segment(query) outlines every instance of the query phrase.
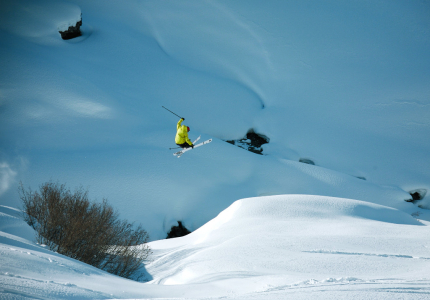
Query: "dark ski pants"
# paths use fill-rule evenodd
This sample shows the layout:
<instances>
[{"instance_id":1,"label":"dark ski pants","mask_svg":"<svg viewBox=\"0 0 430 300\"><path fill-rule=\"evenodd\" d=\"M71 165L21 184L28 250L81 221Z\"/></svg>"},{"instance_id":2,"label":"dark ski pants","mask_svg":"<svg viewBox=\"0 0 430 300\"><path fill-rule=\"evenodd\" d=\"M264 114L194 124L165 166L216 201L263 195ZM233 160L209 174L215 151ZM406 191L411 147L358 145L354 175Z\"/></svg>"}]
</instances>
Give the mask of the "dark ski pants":
<instances>
[{"instance_id":1,"label":"dark ski pants","mask_svg":"<svg viewBox=\"0 0 430 300\"><path fill-rule=\"evenodd\" d=\"M176 144L179 146L184 149L192 147L186 142L182 144Z\"/></svg>"}]
</instances>

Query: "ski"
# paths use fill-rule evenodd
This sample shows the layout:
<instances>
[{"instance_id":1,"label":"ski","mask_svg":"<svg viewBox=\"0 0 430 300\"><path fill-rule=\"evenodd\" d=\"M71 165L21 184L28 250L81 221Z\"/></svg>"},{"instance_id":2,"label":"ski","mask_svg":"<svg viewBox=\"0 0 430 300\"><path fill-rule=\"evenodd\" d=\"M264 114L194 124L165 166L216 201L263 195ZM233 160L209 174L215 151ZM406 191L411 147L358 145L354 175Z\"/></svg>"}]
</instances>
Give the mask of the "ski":
<instances>
[{"instance_id":1,"label":"ski","mask_svg":"<svg viewBox=\"0 0 430 300\"><path fill-rule=\"evenodd\" d=\"M178 157L178 158L186 152L200 146L210 143L212 140L213 139L208 139L210 140L207 140L203 142L193 146L195 147L193 148L187 148L177 152L173 153L173 155Z\"/></svg>"},{"instance_id":2,"label":"ski","mask_svg":"<svg viewBox=\"0 0 430 300\"><path fill-rule=\"evenodd\" d=\"M193 141L193 145L200 139L201 135L199 135L199 137L195 140ZM176 153L179 153L181 151L175 153L173 154L176 155ZM169 148L172 149L176 149L174 148ZM178 147L176 148L180 148L182 147Z\"/></svg>"},{"instance_id":3,"label":"ski","mask_svg":"<svg viewBox=\"0 0 430 300\"><path fill-rule=\"evenodd\" d=\"M200 139L201 135L195 140L194 139L193 145Z\"/></svg>"}]
</instances>

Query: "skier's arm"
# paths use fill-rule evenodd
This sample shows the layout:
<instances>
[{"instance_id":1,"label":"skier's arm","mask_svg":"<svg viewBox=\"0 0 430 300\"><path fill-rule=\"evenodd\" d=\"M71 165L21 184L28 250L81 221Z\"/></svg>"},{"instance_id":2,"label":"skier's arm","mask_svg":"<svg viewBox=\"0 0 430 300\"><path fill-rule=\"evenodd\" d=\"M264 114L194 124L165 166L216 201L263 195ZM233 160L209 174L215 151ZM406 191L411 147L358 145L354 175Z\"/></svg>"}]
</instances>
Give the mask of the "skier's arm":
<instances>
[{"instance_id":1,"label":"skier's arm","mask_svg":"<svg viewBox=\"0 0 430 300\"><path fill-rule=\"evenodd\" d=\"M180 128L181 124L184 119L182 117L177 124L177 130Z\"/></svg>"}]
</instances>

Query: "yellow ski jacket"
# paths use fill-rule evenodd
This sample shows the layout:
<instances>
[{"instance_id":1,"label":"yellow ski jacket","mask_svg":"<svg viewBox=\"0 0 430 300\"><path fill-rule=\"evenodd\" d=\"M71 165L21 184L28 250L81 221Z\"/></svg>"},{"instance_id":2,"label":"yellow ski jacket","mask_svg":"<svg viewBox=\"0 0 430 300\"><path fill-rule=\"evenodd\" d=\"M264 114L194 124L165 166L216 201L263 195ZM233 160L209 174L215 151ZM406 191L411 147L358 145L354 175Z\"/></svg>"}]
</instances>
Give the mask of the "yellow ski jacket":
<instances>
[{"instance_id":1,"label":"yellow ski jacket","mask_svg":"<svg viewBox=\"0 0 430 300\"><path fill-rule=\"evenodd\" d=\"M188 137L188 133L187 126L181 124L183 120L182 118L177 124L177 131L175 139L175 143L179 145L180 144L187 142L191 147L192 143Z\"/></svg>"}]
</instances>

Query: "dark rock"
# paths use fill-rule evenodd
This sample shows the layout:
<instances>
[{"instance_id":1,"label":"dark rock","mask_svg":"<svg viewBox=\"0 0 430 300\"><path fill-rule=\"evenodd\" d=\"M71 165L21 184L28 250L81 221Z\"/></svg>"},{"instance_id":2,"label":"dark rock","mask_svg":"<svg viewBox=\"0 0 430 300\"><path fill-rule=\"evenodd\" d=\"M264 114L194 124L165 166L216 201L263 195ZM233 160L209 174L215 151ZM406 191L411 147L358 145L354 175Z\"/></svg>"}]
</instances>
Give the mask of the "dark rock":
<instances>
[{"instance_id":1,"label":"dark rock","mask_svg":"<svg viewBox=\"0 0 430 300\"><path fill-rule=\"evenodd\" d=\"M81 20L77 22L75 26L69 26L68 30L64 31L59 31L63 40L67 40L81 36L82 34L80 30L80 26L82 26L82 18Z\"/></svg>"},{"instance_id":2,"label":"dark rock","mask_svg":"<svg viewBox=\"0 0 430 300\"><path fill-rule=\"evenodd\" d=\"M256 133L253 129L250 129L247 133L245 138L251 140L250 145L256 148L258 148L262 146L264 144L269 143L270 139L266 136L265 135Z\"/></svg>"},{"instance_id":3,"label":"dark rock","mask_svg":"<svg viewBox=\"0 0 430 300\"><path fill-rule=\"evenodd\" d=\"M227 142L254 153L262 155L263 149L260 147L264 144L265 144L269 143L270 139L271 138L269 138L263 134L256 133L253 129L250 129L244 138L237 140L229 140L225 141Z\"/></svg>"},{"instance_id":4,"label":"dark rock","mask_svg":"<svg viewBox=\"0 0 430 300\"><path fill-rule=\"evenodd\" d=\"M167 236L166 239L180 237L187 235L187 234L192 233L185 227L184 227L181 221L176 221L178 222L178 226L172 226L170 231Z\"/></svg>"},{"instance_id":5,"label":"dark rock","mask_svg":"<svg viewBox=\"0 0 430 300\"><path fill-rule=\"evenodd\" d=\"M310 159L306 158L300 158L299 161L300 162L312 165L315 165L315 162Z\"/></svg>"},{"instance_id":6,"label":"dark rock","mask_svg":"<svg viewBox=\"0 0 430 300\"><path fill-rule=\"evenodd\" d=\"M417 192L413 192L415 193L411 193L412 199L415 200L421 200L421 197L419 193Z\"/></svg>"},{"instance_id":7,"label":"dark rock","mask_svg":"<svg viewBox=\"0 0 430 300\"><path fill-rule=\"evenodd\" d=\"M410 196L411 194L412 199L410 199L404 200L407 202L413 202L413 203L420 200L424 199L425 195L426 195L427 191L426 189L418 189L410 191L409 192Z\"/></svg>"}]
</instances>

